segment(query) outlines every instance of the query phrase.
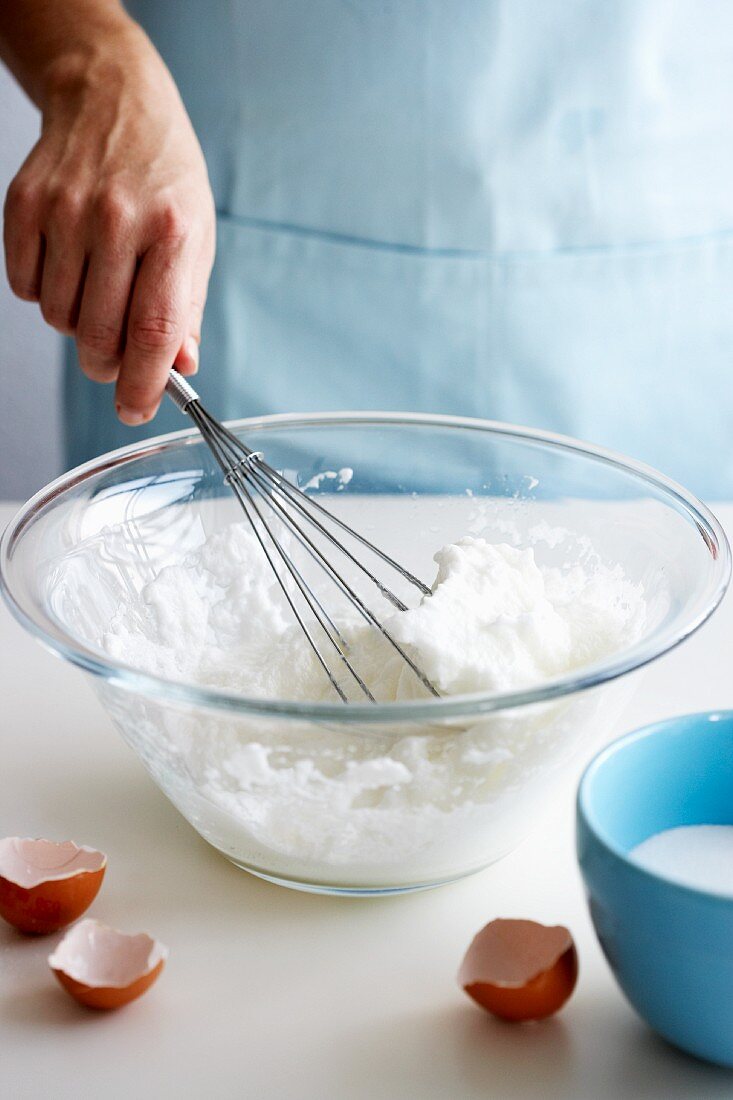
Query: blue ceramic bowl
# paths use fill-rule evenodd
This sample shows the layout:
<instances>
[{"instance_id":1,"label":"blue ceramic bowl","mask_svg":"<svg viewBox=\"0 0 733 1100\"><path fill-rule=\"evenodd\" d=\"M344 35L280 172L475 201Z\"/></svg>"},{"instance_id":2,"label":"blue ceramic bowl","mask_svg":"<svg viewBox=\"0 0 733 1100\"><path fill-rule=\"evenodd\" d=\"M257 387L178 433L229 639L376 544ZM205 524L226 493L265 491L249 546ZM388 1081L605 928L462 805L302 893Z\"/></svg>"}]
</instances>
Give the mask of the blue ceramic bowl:
<instances>
[{"instance_id":1,"label":"blue ceramic bowl","mask_svg":"<svg viewBox=\"0 0 733 1100\"><path fill-rule=\"evenodd\" d=\"M679 885L638 866L629 857L630 850L655 833L672 827L696 824L733 824L733 710L680 717L648 726L611 744L592 761L581 779L577 807L577 850L594 926L607 959L627 999L655 1031L685 1051L715 1063L733 1067L733 898Z\"/></svg>"}]
</instances>

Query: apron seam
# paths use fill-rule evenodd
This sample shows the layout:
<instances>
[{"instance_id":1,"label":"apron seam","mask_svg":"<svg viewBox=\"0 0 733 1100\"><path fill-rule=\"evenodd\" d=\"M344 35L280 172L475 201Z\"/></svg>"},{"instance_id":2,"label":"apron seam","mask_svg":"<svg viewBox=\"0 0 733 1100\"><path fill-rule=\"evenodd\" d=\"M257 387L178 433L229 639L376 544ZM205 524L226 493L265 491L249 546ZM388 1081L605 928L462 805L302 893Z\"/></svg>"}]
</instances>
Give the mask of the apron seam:
<instances>
[{"instance_id":1,"label":"apron seam","mask_svg":"<svg viewBox=\"0 0 733 1100\"><path fill-rule=\"evenodd\" d=\"M237 215L217 208L216 215L219 221L240 227L336 245L393 254L439 259L449 259L483 262L507 263L556 259L562 257L624 256L628 254L647 254L693 249L708 244L733 243L733 229L725 229L673 238L659 238L652 240L573 246L560 246L550 249L521 249L515 250L467 249L451 247L433 247L384 240L245 215Z\"/></svg>"}]
</instances>

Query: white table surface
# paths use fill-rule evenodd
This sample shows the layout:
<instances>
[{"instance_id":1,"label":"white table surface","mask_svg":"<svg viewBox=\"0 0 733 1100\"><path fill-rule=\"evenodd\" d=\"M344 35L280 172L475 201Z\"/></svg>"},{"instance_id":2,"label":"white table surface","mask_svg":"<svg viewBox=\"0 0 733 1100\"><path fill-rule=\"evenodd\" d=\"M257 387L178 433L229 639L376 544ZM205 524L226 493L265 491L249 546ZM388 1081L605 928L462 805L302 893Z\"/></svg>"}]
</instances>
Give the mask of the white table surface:
<instances>
[{"instance_id":1,"label":"white table surface","mask_svg":"<svg viewBox=\"0 0 733 1100\"><path fill-rule=\"evenodd\" d=\"M0 763L0 835L35 835L92 844L110 855L106 881L89 914L126 931L149 931L171 947L168 966L150 994L117 1013L92 1014L63 994L46 967L46 958L58 937L25 939L3 924L0 930L0 1095L7 1100L30 1098L260 1098L292 1100L531 1098L573 1100L733 1097L733 1074L686 1058L656 1038L628 1007L617 989L592 933L574 857L571 799L511 856L485 872L449 887L409 896L371 900L332 899L277 888L239 871L204 843L161 794L112 726L81 674L50 655L23 633L4 608L0 609L0 681L5 702ZM576 994L561 1015L540 1025L502 1025L475 1007L455 985L455 972L473 933L495 916L516 916L569 925L577 941L582 969ZM695 637L640 676L637 696L625 715L620 732L650 720L699 709L733 706L731 663L733 596ZM733 505L718 511L733 532ZM0 506L0 525L13 509Z\"/></svg>"}]
</instances>

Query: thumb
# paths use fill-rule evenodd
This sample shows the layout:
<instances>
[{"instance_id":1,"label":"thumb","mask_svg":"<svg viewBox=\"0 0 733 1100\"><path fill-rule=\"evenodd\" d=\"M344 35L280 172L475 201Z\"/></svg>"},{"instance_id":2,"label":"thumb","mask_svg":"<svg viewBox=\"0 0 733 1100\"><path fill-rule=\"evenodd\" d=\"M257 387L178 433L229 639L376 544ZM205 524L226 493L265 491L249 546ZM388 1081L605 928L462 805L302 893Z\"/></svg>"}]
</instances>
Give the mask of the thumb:
<instances>
[{"instance_id":1,"label":"thumb","mask_svg":"<svg viewBox=\"0 0 733 1100\"><path fill-rule=\"evenodd\" d=\"M196 374L199 364L199 348L201 340L201 329L207 293L209 276L211 264L199 262L193 270L189 310L184 338L174 363L175 368L184 376L190 376Z\"/></svg>"},{"instance_id":2,"label":"thumb","mask_svg":"<svg viewBox=\"0 0 733 1100\"><path fill-rule=\"evenodd\" d=\"M202 310L196 303L192 302L187 329L187 333L177 354L173 365L179 373L185 376L191 376L197 373L199 366L199 352Z\"/></svg>"}]
</instances>

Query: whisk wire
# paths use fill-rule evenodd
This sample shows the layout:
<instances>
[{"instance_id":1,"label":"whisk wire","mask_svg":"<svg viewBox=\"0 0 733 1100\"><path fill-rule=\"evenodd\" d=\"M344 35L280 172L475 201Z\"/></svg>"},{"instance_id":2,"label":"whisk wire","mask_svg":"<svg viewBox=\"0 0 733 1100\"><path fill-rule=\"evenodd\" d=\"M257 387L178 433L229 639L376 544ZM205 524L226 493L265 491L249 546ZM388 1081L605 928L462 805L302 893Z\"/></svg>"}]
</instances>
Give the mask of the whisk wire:
<instances>
[{"instance_id":1,"label":"whisk wire","mask_svg":"<svg viewBox=\"0 0 733 1100\"><path fill-rule=\"evenodd\" d=\"M378 618L364 602L358 594L340 575L331 562L316 550L312 552L320 566L348 597L363 617L372 625L377 628L386 640L418 677L432 694L438 695L434 687L406 651L397 641ZM308 537L294 520L282 509L285 523L291 532L302 534L308 548L313 545ZM272 499L268 494L268 502L271 507L280 507Z\"/></svg>"},{"instance_id":2,"label":"whisk wire","mask_svg":"<svg viewBox=\"0 0 733 1100\"><path fill-rule=\"evenodd\" d=\"M316 620L349 672L370 701L375 702L374 697L346 655L348 643L336 626L292 560L286 553L275 536L257 504L244 486L236 487L244 493L287 570L313 613Z\"/></svg>"},{"instance_id":3,"label":"whisk wire","mask_svg":"<svg viewBox=\"0 0 733 1100\"><path fill-rule=\"evenodd\" d=\"M347 694L324 656L289 587L288 577L347 671L370 702L375 702L375 697L348 657L349 644L298 567L281 543L253 493L257 494L275 520L293 537L368 623L377 629L431 694L438 695L434 685L319 547L302 525L306 522L370 580L387 600L402 611L407 607L325 524L330 522L371 551L426 596L431 590L411 572L311 497L306 495L265 462L262 452L254 451L209 413L201 404L196 391L173 369L166 388L177 407L191 418L198 428L240 505L292 612L315 656L342 702L349 703ZM284 567L285 577L277 566L273 551Z\"/></svg>"},{"instance_id":4,"label":"whisk wire","mask_svg":"<svg viewBox=\"0 0 733 1100\"><path fill-rule=\"evenodd\" d=\"M274 574L287 602L291 609L309 644L335 690L343 702L348 702L348 697L341 687L323 656L308 626L301 615L285 583L278 570L251 514L245 502L245 495L241 488L232 484L232 488L243 507L243 510ZM331 637L326 630L327 637ZM251 504L251 499L247 496Z\"/></svg>"},{"instance_id":5,"label":"whisk wire","mask_svg":"<svg viewBox=\"0 0 733 1100\"><path fill-rule=\"evenodd\" d=\"M238 456L230 442L221 443L219 433L211 431L211 450L224 474L224 479L237 497L284 596L316 657L342 701L348 702L348 698L323 657L311 632L299 611L263 539L254 516L261 525L318 624L349 672L369 701L374 702L374 697L346 655L348 644L335 624L292 560L285 552L247 488L246 469L260 454L247 448L245 456ZM205 431L211 428L211 418L200 404L194 401L189 404L187 411L207 439Z\"/></svg>"},{"instance_id":6,"label":"whisk wire","mask_svg":"<svg viewBox=\"0 0 733 1100\"><path fill-rule=\"evenodd\" d=\"M367 569L365 565L345 548L327 528L321 526L312 515L307 514L306 505L322 514L326 518L364 546L397 572L424 595L431 596L431 589L405 567L357 531L349 526L313 497L309 497L292 485L267 463L263 456L258 464L275 489L287 496L295 508L306 514L308 519L362 571L399 610L407 610L406 606L395 594ZM248 461L258 455L262 456L262 452L254 452L244 444L225 426L209 418L234 447L244 449Z\"/></svg>"}]
</instances>

